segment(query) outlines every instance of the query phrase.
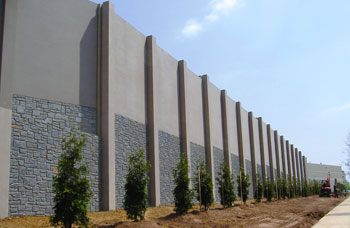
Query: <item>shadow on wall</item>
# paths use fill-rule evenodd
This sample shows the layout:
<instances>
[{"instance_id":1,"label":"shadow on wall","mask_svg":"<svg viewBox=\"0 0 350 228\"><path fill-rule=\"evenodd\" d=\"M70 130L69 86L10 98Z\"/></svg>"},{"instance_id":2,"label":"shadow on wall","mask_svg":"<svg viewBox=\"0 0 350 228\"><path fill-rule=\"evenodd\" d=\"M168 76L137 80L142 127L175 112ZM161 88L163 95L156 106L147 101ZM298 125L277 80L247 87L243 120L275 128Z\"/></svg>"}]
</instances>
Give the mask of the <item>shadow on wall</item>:
<instances>
[{"instance_id":1,"label":"shadow on wall","mask_svg":"<svg viewBox=\"0 0 350 228\"><path fill-rule=\"evenodd\" d=\"M81 121L80 125L81 131L85 132L93 127L90 125L94 125L95 129L94 134L96 134L96 121L91 122L91 116L86 116L92 114L83 110L89 107L93 107L96 111L97 92L97 45L97 15L90 20L90 21L81 39L80 44L80 62L79 93L79 104L81 108L82 114ZM95 120L96 118L96 112L95 113Z\"/></svg>"}]
</instances>

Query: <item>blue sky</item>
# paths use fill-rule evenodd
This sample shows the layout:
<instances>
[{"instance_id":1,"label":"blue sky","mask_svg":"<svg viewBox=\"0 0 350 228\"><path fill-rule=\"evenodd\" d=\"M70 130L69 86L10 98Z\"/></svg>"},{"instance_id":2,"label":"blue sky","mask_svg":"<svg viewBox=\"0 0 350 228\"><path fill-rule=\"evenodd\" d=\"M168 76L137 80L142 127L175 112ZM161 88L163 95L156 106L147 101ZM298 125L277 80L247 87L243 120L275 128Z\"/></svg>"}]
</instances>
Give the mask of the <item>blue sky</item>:
<instances>
[{"instance_id":1,"label":"blue sky","mask_svg":"<svg viewBox=\"0 0 350 228\"><path fill-rule=\"evenodd\" d=\"M185 59L189 68L198 75L208 74L212 82L221 89L226 89L231 98L242 103L244 108L253 112L256 117L262 116L264 120L299 149L307 156L309 162L337 165L341 165L344 160L345 140L350 128L350 1L346 0L327 1L323 0L180 0L173 1L157 0L138 1L133 0L112 0L115 6L116 13L122 17L145 35L155 35L158 45L167 51L178 60Z\"/></svg>"}]
</instances>

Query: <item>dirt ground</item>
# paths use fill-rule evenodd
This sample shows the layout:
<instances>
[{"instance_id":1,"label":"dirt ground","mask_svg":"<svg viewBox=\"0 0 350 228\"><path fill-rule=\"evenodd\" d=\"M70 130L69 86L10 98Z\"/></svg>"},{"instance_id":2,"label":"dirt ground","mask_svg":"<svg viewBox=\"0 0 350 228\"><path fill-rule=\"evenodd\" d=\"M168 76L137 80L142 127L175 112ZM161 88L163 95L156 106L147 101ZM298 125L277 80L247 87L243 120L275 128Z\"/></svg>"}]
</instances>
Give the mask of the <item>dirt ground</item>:
<instances>
[{"instance_id":1,"label":"dirt ground","mask_svg":"<svg viewBox=\"0 0 350 228\"><path fill-rule=\"evenodd\" d=\"M321 198L317 196L270 202L255 203L254 201L249 201L246 205L242 205L237 201L235 207L224 209L219 205L205 212L199 212L199 207L197 206L187 214L182 216L177 216L174 214L173 207L163 206L147 209L145 221L135 223L126 219L125 211L121 210L102 212L89 213L91 227L103 228L142 227L148 228L153 227L164 227L168 228L187 227L199 228L210 227L258 227L262 228L267 227L310 227L337 205L346 198ZM49 222L49 217L45 216L25 216L23 217L16 217L0 220L0 227L15 228L50 227Z\"/></svg>"}]
</instances>

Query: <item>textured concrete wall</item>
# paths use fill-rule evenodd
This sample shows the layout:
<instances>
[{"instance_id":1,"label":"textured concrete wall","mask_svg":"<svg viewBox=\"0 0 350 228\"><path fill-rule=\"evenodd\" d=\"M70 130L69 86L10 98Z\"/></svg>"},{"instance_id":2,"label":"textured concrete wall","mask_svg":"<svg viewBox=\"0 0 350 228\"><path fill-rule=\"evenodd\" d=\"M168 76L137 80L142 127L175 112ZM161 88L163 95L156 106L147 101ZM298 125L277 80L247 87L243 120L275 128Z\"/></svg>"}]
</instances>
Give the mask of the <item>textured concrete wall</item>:
<instances>
[{"instance_id":1,"label":"textured concrete wall","mask_svg":"<svg viewBox=\"0 0 350 228\"><path fill-rule=\"evenodd\" d=\"M214 146L213 149L214 166L215 180L215 187L214 185L215 193L215 201L216 203L220 203L219 185L216 179L221 177L220 172L221 174L221 165L224 161L224 154L223 150L218 148Z\"/></svg>"},{"instance_id":2,"label":"textured concrete wall","mask_svg":"<svg viewBox=\"0 0 350 228\"><path fill-rule=\"evenodd\" d=\"M230 160L231 172L236 176L238 175L239 171L239 162L238 141L237 127L236 110L236 102L232 100L232 99L228 97L227 102L227 115L228 135L228 141L229 145L228 145L230 156Z\"/></svg>"},{"instance_id":3,"label":"textured concrete wall","mask_svg":"<svg viewBox=\"0 0 350 228\"><path fill-rule=\"evenodd\" d=\"M265 166L266 178L270 178L270 165L269 152L268 143L267 130L267 126L263 121L262 126L263 141L264 149L264 156Z\"/></svg>"},{"instance_id":4,"label":"textured concrete wall","mask_svg":"<svg viewBox=\"0 0 350 228\"><path fill-rule=\"evenodd\" d=\"M123 204L123 200L125 193L124 186L126 182L125 179L125 175L127 174L129 163L128 158L131 154L140 149L144 150L146 153L146 146L147 142L146 137L146 126L143 124L136 121L120 115L115 115L115 157L116 155L115 164L115 193L116 197L115 202L117 208L121 208Z\"/></svg>"},{"instance_id":5,"label":"textured concrete wall","mask_svg":"<svg viewBox=\"0 0 350 228\"><path fill-rule=\"evenodd\" d=\"M53 196L52 188L53 178L61 151L61 140L68 135L69 131L72 127L80 127L87 137L87 145L83 149L83 156L88 165L90 182L93 195L90 205L90 210L95 211L101 210L101 175L100 171L101 165L100 141L96 135L96 109L88 107L73 105L41 99L15 95L13 101L12 130L12 147L11 152L10 175L9 216L28 215L45 215L53 213Z\"/></svg>"},{"instance_id":6,"label":"textured concrete wall","mask_svg":"<svg viewBox=\"0 0 350 228\"><path fill-rule=\"evenodd\" d=\"M244 157L244 163L245 161L244 167L246 172L249 176L251 185L250 184L249 191L249 198L253 198L253 177L252 160L250 146L249 124L248 117L248 112L243 108L241 108L241 114L242 134L242 141Z\"/></svg>"},{"instance_id":7,"label":"textured concrete wall","mask_svg":"<svg viewBox=\"0 0 350 228\"><path fill-rule=\"evenodd\" d=\"M254 155L255 154L256 171L262 178L262 167L261 154L259 138L259 128L258 124L259 124L257 119L255 118L253 118L253 131L254 139L255 151Z\"/></svg>"},{"instance_id":8,"label":"textured concrete wall","mask_svg":"<svg viewBox=\"0 0 350 228\"><path fill-rule=\"evenodd\" d=\"M192 178L197 178L196 174L198 165L202 162L206 163L205 149L204 146L199 145L191 142L190 144L191 158L191 170Z\"/></svg>"}]
</instances>

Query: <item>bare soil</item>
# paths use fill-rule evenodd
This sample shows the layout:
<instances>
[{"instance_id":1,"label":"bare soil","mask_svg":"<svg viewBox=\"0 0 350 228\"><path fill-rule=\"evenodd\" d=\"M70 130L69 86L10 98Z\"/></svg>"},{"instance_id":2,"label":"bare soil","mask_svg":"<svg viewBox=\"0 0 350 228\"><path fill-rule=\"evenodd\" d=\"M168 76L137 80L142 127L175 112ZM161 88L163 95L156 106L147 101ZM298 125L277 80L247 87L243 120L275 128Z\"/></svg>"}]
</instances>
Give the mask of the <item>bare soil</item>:
<instances>
[{"instance_id":1,"label":"bare soil","mask_svg":"<svg viewBox=\"0 0 350 228\"><path fill-rule=\"evenodd\" d=\"M199 228L214 227L257 227L261 228L268 227L286 227L290 228L301 227L310 227L346 198L321 198L316 196L305 198L301 198L269 202L256 203L250 200L246 205L242 205L240 202L236 202L235 207L223 209L219 204L207 211L203 212L199 212L199 207L195 206L187 215L178 216L173 212L173 207L167 206L163 206L147 209L145 221L135 223L126 219L126 214L123 210L89 213L91 227L104 228L122 228L126 227L130 228L141 227L149 228L154 227L164 227L168 228L187 227ZM13 217L0 220L0 227L13 228L24 227L22 228L49 227L49 216L24 216L22 217Z\"/></svg>"}]
</instances>

